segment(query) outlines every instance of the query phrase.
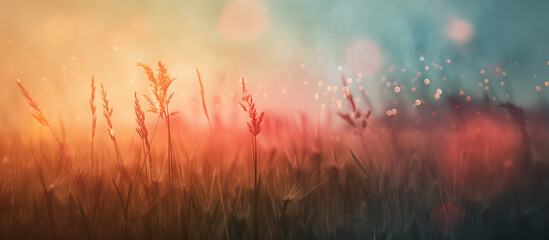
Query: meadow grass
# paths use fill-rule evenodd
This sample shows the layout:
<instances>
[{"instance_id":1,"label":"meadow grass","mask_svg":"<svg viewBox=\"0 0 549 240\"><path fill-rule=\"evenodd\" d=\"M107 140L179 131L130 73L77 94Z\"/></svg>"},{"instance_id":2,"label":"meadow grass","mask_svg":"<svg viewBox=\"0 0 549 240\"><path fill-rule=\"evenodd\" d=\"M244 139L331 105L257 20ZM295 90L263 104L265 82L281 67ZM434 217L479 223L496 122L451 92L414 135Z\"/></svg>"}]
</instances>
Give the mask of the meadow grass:
<instances>
[{"instance_id":1,"label":"meadow grass","mask_svg":"<svg viewBox=\"0 0 549 240\"><path fill-rule=\"evenodd\" d=\"M108 133L95 135L95 83L93 77L90 105L92 115L91 138L77 138L65 143L19 80L17 85L33 110L32 116L52 133L52 139L46 137L27 143L14 136L9 136L0 145L3 160L0 164L0 239L543 239L549 235L549 201L547 136L546 115L528 116L525 110L510 103L499 105L489 103L465 104L455 95L448 100L449 105L432 105L412 116L402 107L396 116L374 116L368 106L359 106L354 100L349 87L342 78L349 110L337 112L341 119L316 119L303 114L260 113L243 80L240 106L250 120L239 128L211 125L200 74L197 70L204 113L210 129L193 129L192 118L173 114L168 107L173 96L168 89L173 80L164 64L160 63L156 72L146 65L140 64L149 79L151 95L145 95L154 122L148 123L138 93L134 93L135 130L114 132L112 107L101 83L101 94ZM531 112L545 113L540 108Z\"/></svg>"}]
</instances>

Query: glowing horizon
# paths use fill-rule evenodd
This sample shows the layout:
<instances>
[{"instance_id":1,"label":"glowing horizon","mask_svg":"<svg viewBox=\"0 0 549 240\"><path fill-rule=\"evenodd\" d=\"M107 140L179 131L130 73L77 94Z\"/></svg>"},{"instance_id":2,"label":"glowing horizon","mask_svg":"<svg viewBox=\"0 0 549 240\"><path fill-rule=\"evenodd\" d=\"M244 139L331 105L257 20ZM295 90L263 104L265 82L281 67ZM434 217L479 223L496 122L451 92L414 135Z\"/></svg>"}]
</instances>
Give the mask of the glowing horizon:
<instances>
[{"instance_id":1,"label":"glowing horizon","mask_svg":"<svg viewBox=\"0 0 549 240\"><path fill-rule=\"evenodd\" d=\"M83 125L89 120L86 103L91 75L106 85L114 104L117 122L132 122L130 100L134 92L146 93L146 78L135 65L141 63L153 65L158 61L164 61L177 81L173 84L175 107L187 115L199 111L199 92L194 69L199 68L203 74L207 100L220 109L233 108L241 77L245 77L257 98L267 108L275 109L283 107L292 111L303 111L316 115L325 110L334 112L341 108L337 102L343 99L340 83L340 73L352 79L351 90L360 98L359 92L367 91L376 114L383 114L397 106L382 106L380 99L399 89L400 94L409 94L411 88L418 87L416 83L429 80L432 90L441 88L447 93L465 92L473 101L482 100L485 90L502 102L506 93L513 95L515 102L528 106L539 101L534 92L546 91L545 84L549 71L547 49L539 49L526 55L510 55L504 53L518 50L523 45L532 51L549 37L549 33L540 34L537 38L512 37L514 31L528 35L537 30L538 22L529 21L533 26L526 30L509 23L502 15L512 8L481 14L467 9L485 9L485 4L469 2L462 7L443 1L429 6L436 11L414 8L391 8L392 4L384 3L369 8L371 2L342 1L335 3L315 4L313 0L296 3L289 1L269 2L257 0L209 1L197 4L193 1L166 4L99 1L85 4L62 1L50 4L43 4L28 0L10 4L0 12L5 17L2 26L3 37L0 48L4 54L0 61L0 80L1 110L14 113L0 117L0 123L14 129L28 128L30 120L20 120L25 108L17 93L14 81L20 79L48 113L67 122ZM539 10L528 15L532 21L541 17ZM384 92L385 81L398 84ZM501 32L488 23L500 21ZM490 87L483 85L484 78L492 80ZM69 114L54 110L61 105ZM501 39L506 32L510 36Z\"/></svg>"}]
</instances>

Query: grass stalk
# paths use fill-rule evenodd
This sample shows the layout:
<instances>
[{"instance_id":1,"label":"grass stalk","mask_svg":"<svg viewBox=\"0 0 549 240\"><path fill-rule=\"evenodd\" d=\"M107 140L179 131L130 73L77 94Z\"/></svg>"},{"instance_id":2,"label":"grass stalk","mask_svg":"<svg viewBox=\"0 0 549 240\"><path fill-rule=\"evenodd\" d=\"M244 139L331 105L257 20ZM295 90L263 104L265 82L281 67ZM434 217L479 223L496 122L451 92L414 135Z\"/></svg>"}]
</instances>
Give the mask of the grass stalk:
<instances>
[{"instance_id":1,"label":"grass stalk","mask_svg":"<svg viewBox=\"0 0 549 240\"><path fill-rule=\"evenodd\" d=\"M114 145L117 159L118 166L120 173L122 173L124 168L122 162L118 145L116 139L112 121L113 108L111 107L110 106L108 96L106 91L104 88L103 84L101 82L101 92L103 104L103 114L107 122L108 130L109 135Z\"/></svg>"},{"instance_id":2,"label":"grass stalk","mask_svg":"<svg viewBox=\"0 0 549 240\"><path fill-rule=\"evenodd\" d=\"M252 138L252 147L253 169L254 174L253 197L253 233L254 239L259 239L259 230L258 207L257 209L259 199L258 198L258 171L257 164L258 160L257 141L257 136L261 131L261 124L263 120L264 116L264 112L258 115L255 103L253 97L249 97L247 109L248 110L249 120L247 124L250 133Z\"/></svg>"},{"instance_id":3,"label":"grass stalk","mask_svg":"<svg viewBox=\"0 0 549 240\"><path fill-rule=\"evenodd\" d=\"M34 112L31 115L42 125L48 128L52 134L57 143L61 150L67 162L72 174L76 177L76 173L73 166L72 161L70 157L66 152L63 144L57 136L55 132L43 113L36 103L31 97L27 90L24 87L19 79L17 79L16 82L20 90L22 95L26 98L29 105Z\"/></svg>"},{"instance_id":4,"label":"grass stalk","mask_svg":"<svg viewBox=\"0 0 549 240\"><path fill-rule=\"evenodd\" d=\"M95 103L95 98L96 88L94 78L92 75L91 84L91 96L89 102L92 117L91 128L91 133L90 162L90 175L93 175L93 165L94 159L93 161L94 147L94 142L95 132L97 120L96 111L97 109Z\"/></svg>"}]
</instances>

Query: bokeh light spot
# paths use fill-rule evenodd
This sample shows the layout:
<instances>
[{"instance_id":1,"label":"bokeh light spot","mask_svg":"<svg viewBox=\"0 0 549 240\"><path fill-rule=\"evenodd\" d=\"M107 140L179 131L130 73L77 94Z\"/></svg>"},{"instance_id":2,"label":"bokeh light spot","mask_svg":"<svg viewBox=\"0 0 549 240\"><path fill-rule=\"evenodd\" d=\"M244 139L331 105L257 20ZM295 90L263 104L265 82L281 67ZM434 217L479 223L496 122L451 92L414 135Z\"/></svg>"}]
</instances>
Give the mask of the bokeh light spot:
<instances>
[{"instance_id":1,"label":"bokeh light spot","mask_svg":"<svg viewBox=\"0 0 549 240\"><path fill-rule=\"evenodd\" d=\"M465 43L470 41L474 33L474 31L473 27L471 23L465 20L461 19L454 19L449 22L449 23L447 27L447 37L457 43Z\"/></svg>"},{"instance_id":2,"label":"bokeh light spot","mask_svg":"<svg viewBox=\"0 0 549 240\"><path fill-rule=\"evenodd\" d=\"M222 36L230 40L240 42L249 42L255 40L265 32L268 20L267 17L267 12L264 5L261 2L252 0L234 0L227 3L224 8L221 15L218 27L218 29Z\"/></svg>"},{"instance_id":3,"label":"bokeh light spot","mask_svg":"<svg viewBox=\"0 0 549 240\"><path fill-rule=\"evenodd\" d=\"M369 41L362 39L356 41L348 46L345 52L345 58L346 64L354 74L362 73L362 75L368 77L373 75L379 71L382 66L382 54L380 49L378 45Z\"/></svg>"}]
</instances>

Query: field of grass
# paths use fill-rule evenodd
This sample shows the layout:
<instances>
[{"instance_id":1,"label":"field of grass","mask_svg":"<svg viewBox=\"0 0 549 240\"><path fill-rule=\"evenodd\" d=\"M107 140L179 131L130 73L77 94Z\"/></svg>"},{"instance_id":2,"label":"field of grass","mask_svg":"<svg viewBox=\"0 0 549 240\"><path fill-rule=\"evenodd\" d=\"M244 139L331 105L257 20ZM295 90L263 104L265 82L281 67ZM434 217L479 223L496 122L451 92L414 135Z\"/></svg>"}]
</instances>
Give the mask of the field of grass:
<instances>
[{"instance_id":1,"label":"field of grass","mask_svg":"<svg viewBox=\"0 0 549 240\"><path fill-rule=\"evenodd\" d=\"M182 117L170 103L172 96L169 88L173 79L163 64L152 67L141 65L149 81L151 92L145 96L136 92L134 102L136 122L133 126L112 125L118 106L109 105L109 89L92 79L89 129L66 129L42 113L40 102L17 81L22 93L21 101L28 101L39 124L50 132L30 141L24 136L0 136L0 239L549 239L549 168L548 111L543 103L526 110L507 102L471 100L459 94L444 96L437 104L424 100L401 104L397 111L381 115L372 114L364 104L356 102L351 94L355 90L343 80L344 108L336 113L328 112L324 118L301 113L265 112L247 91L243 79L241 102L232 109L250 117L248 122L233 121L209 108L201 88L204 115ZM208 119L209 127L195 128L192 119ZM106 125L107 131L95 131L98 124ZM220 124L214 119L224 119L225 124ZM423 99L418 88L417 99Z\"/></svg>"}]
</instances>

